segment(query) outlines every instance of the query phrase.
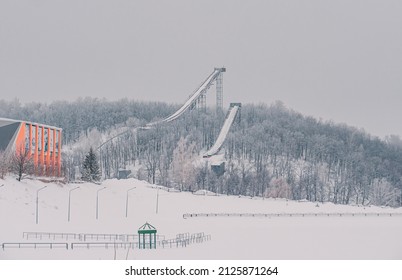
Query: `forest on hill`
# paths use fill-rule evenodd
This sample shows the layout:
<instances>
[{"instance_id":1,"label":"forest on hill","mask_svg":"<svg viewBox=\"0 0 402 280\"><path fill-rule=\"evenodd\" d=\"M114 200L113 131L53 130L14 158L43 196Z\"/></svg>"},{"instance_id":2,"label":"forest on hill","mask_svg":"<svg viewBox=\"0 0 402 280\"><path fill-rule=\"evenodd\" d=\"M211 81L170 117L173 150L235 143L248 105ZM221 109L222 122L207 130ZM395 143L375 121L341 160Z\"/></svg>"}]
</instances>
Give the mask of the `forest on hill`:
<instances>
[{"instance_id":1,"label":"forest on hill","mask_svg":"<svg viewBox=\"0 0 402 280\"><path fill-rule=\"evenodd\" d=\"M222 150L226 163L226 172L222 175L214 173L201 157L202 153L212 146L224 121L225 113L209 109L205 111L194 109L175 121L149 130L137 130L139 126L167 116L177 109L177 105L152 102L139 102L126 99L115 101L92 98L82 98L73 102L59 101L48 104L38 103L22 104L16 100L10 102L0 100L0 117L34 121L63 128L63 140L64 148L63 165L66 176L71 179L77 176L77 168L81 167L83 159L91 146L97 149L104 178L116 177L119 169L130 169L134 177L170 187L193 191L200 189L231 195L259 196L344 204L402 206L402 142L398 136L390 136L382 140L354 127L320 120L306 116L287 108L280 102L271 105L259 104L243 104L238 120L231 129ZM106 140L117 134L122 134L105 144Z\"/></svg>"}]
</instances>

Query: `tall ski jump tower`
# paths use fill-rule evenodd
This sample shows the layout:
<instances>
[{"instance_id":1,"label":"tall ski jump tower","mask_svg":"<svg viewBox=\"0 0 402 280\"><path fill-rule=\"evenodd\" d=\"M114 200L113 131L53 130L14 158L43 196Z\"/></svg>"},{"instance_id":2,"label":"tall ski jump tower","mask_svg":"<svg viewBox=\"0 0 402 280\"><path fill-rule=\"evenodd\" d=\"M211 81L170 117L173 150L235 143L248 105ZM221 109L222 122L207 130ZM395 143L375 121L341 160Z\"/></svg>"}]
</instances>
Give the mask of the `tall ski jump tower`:
<instances>
[{"instance_id":1,"label":"tall ski jump tower","mask_svg":"<svg viewBox=\"0 0 402 280\"><path fill-rule=\"evenodd\" d=\"M214 71L202 84L193 94L189 95L189 100L193 99L190 104L188 108L192 109L196 108L205 111L206 109L206 94L211 85L216 81L216 108L217 112L222 112L223 108L223 72L226 72L226 68L222 67L223 68L214 68ZM192 98L196 95L195 99Z\"/></svg>"},{"instance_id":2,"label":"tall ski jump tower","mask_svg":"<svg viewBox=\"0 0 402 280\"><path fill-rule=\"evenodd\" d=\"M223 110L223 72L226 72L226 68L215 68L215 70L220 70L220 72L216 79L216 110L218 111Z\"/></svg>"}]
</instances>

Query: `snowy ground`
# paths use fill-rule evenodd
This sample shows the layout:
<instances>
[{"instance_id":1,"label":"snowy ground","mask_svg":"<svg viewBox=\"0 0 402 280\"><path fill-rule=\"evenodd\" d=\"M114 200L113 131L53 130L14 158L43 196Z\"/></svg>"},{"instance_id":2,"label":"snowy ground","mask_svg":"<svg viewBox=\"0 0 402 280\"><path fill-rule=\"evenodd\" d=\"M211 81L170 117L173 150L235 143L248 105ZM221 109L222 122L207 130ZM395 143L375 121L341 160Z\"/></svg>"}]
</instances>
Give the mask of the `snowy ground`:
<instances>
[{"instance_id":1,"label":"snowy ground","mask_svg":"<svg viewBox=\"0 0 402 280\"><path fill-rule=\"evenodd\" d=\"M18 182L11 177L0 181L0 244L14 242L36 242L23 238L23 232L107 233L136 234L139 227L147 221L155 226L160 234L167 238L175 238L178 233L194 233L203 232L211 235L211 240L181 248L158 249L154 250L97 249L19 249L7 248L0 251L0 259L167 259L348 259L402 259L402 215L383 216L301 217L278 217L264 218L242 217L211 217L182 219L184 213L359 213L402 213L402 209L370 207L342 206L327 203L323 204L267 199L253 199L245 197L198 195L187 193L169 192L163 189L159 189L158 213L156 213L158 190L149 183L132 179L126 180L108 180L99 185L87 183L66 185L29 180ZM48 187L40 191L38 213L39 223L36 225L36 191L44 186ZM71 192L71 221L67 222L69 191L77 187L81 187ZM128 216L126 219L126 199L127 191L134 187L129 193ZM98 221L96 217L96 201L97 191L99 195Z\"/></svg>"}]
</instances>

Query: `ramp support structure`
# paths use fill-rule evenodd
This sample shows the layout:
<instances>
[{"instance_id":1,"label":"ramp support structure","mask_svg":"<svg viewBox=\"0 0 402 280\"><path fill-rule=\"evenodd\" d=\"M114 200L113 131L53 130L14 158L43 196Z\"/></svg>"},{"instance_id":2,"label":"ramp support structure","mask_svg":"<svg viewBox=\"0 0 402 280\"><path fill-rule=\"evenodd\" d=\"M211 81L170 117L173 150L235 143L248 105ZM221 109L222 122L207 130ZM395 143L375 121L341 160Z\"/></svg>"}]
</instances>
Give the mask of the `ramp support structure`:
<instances>
[{"instance_id":1,"label":"ramp support structure","mask_svg":"<svg viewBox=\"0 0 402 280\"><path fill-rule=\"evenodd\" d=\"M226 72L226 68L220 68L220 72L216 79L216 110L219 111L223 110L223 72Z\"/></svg>"}]
</instances>

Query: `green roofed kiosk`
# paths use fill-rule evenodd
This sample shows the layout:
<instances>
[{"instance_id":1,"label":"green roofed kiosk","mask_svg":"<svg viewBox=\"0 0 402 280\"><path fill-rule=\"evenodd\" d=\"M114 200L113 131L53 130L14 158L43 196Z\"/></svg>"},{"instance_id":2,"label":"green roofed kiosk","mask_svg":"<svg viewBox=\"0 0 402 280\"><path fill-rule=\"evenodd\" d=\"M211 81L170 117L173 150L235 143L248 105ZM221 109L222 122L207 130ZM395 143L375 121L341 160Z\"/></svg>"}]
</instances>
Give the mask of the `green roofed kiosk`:
<instances>
[{"instance_id":1,"label":"green roofed kiosk","mask_svg":"<svg viewBox=\"0 0 402 280\"><path fill-rule=\"evenodd\" d=\"M141 226L138 230L139 240L139 249L145 249L147 248L152 249L152 248L156 249L156 235L157 231L156 228L147 222L145 224Z\"/></svg>"}]
</instances>

